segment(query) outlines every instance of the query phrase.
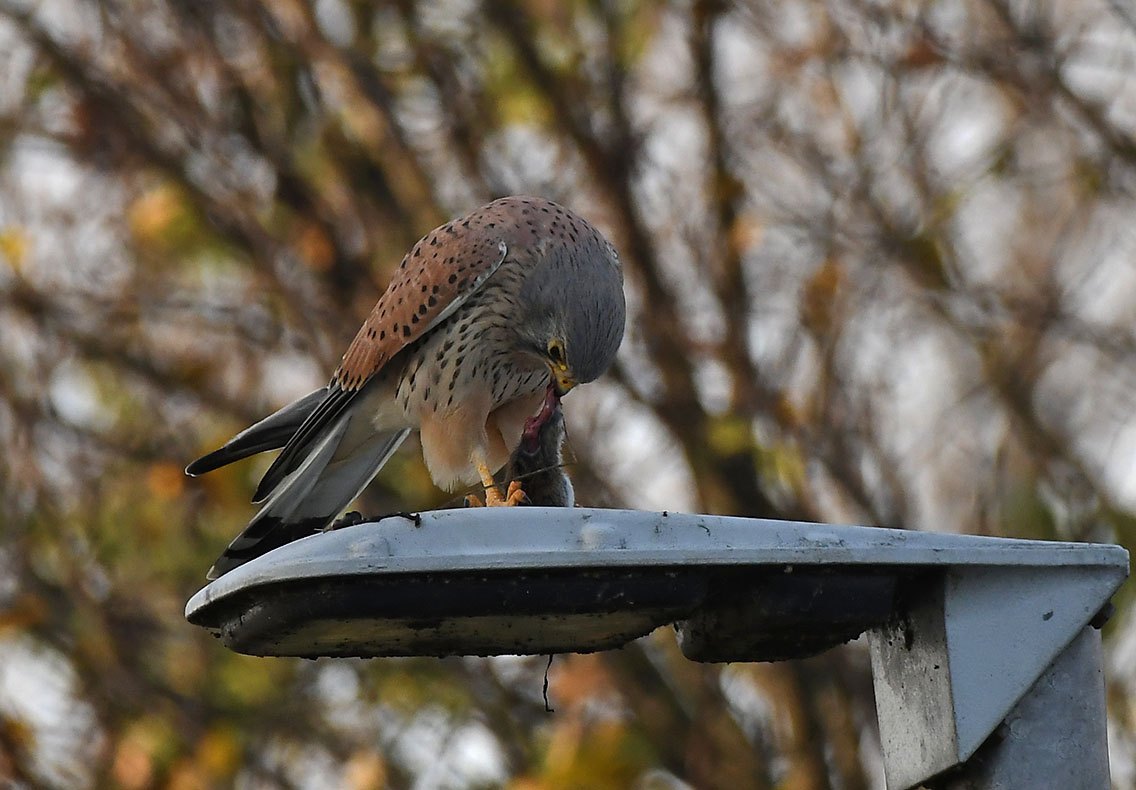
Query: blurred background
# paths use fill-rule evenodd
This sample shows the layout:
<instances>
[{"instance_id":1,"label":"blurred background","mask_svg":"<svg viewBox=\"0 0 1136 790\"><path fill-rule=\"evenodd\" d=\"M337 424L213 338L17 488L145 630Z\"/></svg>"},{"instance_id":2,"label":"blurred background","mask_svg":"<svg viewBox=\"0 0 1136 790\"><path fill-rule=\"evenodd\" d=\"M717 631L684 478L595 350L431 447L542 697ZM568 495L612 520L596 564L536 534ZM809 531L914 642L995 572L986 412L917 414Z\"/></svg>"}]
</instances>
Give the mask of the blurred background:
<instances>
[{"instance_id":1,"label":"blurred background","mask_svg":"<svg viewBox=\"0 0 1136 790\"><path fill-rule=\"evenodd\" d=\"M182 466L273 409L324 383L410 243L440 223L506 193L539 194L568 205L605 230L625 260L629 332L612 373L566 399L571 470L583 505L695 511L1009 536L1136 543L1136 18L1128 0L794 0L787 2L232 0L0 0L0 786L7 788L680 788L864 790L883 787L867 655L859 643L799 663L715 666L686 663L667 628L609 654L557 657L550 671L551 714L541 700L545 658L307 661L238 657L181 617L216 555L254 512L248 500L268 457L189 481ZM1105 635L1114 786L1136 786L1136 611L1124 593ZM439 507L455 501L432 486L411 440L362 498L364 512Z\"/></svg>"}]
</instances>

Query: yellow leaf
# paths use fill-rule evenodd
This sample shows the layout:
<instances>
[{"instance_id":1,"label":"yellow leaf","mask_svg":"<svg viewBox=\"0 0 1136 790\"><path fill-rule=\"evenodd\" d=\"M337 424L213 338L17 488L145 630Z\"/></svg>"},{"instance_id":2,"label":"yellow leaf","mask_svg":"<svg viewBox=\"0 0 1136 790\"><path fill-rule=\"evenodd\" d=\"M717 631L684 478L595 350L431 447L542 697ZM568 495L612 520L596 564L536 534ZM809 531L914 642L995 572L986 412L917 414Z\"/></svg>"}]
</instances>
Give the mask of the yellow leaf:
<instances>
[{"instance_id":1,"label":"yellow leaf","mask_svg":"<svg viewBox=\"0 0 1136 790\"><path fill-rule=\"evenodd\" d=\"M31 244L30 239L25 231L21 227L11 226L0 231L0 252L8 261L12 269L16 272L20 272L26 260Z\"/></svg>"},{"instance_id":2,"label":"yellow leaf","mask_svg":"<svg viewBox=\"0 0 1136 790\"><path fill-rule=\"evenodd\" d=\"M234 703L251 707L264 704L279 693L282 682L282 673L287 672L287 665L243 657L231 656L218 668L217 677L222 695Z\"/></svg>"},{"instance_id":3,"label":"yellow leaf","mask_svg":"<svg viewBox=\"0 0 1136 790\"><path fill-rule=\"evenodd\" d=\"M735 255L743 255L760 243L764 233L764 224L758 215L750 213L743 213L738 216L729 230L729 242Z\"/></svg>"},{"instance_id":4,"label":"yellow leaf","mask_svg":"<svg viewBox=\"0 0 1136 790\"><path fill-rule=\"evenodd\" d=\"M743 417L735 415L724 415L719 417L712 418L707 427L707 440L710 447L720 456L727 456L745 452L751 449L753 445L753 439L751 427L749 421Z\"/></svg>"},{"instance_id":5,"label":"yellow leaf","mask_svg":"<svg viewBox=\"0 0 1136 790\"><path fill-rule=\"evenodd\" d=\"M195 766L184 759L172 768L166 786L168 790L206 790L211 786L201 771L201 766Z\"/></svg>"},{"instance_id":6,"label":"yellow leaf","mask_svg":"<svg viewBox=\"0 0 1136 790\"><path fill-rule=\"evenodd\" d=\"M360 752L355 754L348 760L344 772L344 776L347 787L362 790L384 787L387 783L385 764L381 756L372 752Z\"/></svg>"},{"instance_id":7,"label":"yellow leaf","mask_svg":"<svg viewBox=\"0 0 1136 790\"><path fill-rule=\"evenodd\" d=\"M128 790L140 790L150 785L153 778L153 762L148 748L137 737L129 736L118 744L111 768L111 773L119 785Z\"/></svg>"},{"instance_id":8,"label":"yellow leaf","mask_svg":"<svg viewBox=\"0 0 1136 790\"><path fill-rule=\"evenodd\" d=\"M185 477L183 470L177 465L167 462L161 462L152 465L147 472L147 484L151 492L156 496L163 499L172 499L180 496L183 490Z\"/></svg>"},{"instance_id":9,"label":"yellow leaf","mask_svg":"<svg viewBox=\"0 0 1136 790\"><path fill-rule=\"evenodd\" d=\"M141 240L151 242L157 241L180 214L182 210L181 202L176 190L166 185L162 185L144 194L134 202L129 211L129 224L135 235Z\"/></svg>"},{"instance_id":10,"label":"yellow leaf","mask_svg":"<svg viewBox=\"0 0 1136 790\"><path fill-rule=\"evenodd\" d=\"M213 776L223 777L232 775L240 765L241 749L238 733L233 727L221 726L211 729L205 733L198 743L195 763L209 774Z\"/></svg>"},{"instance_id":11,"label":"yellow leaf","mask_svg":"<svg viewBox=\"0 0 1136 790\"><path fill-rule=\"evenodd\" d=\"M792 443L774 443L771 452L773 466L777 479L795 490L801 490L806 479L806 471L805 460L797 446Z\"/></svg>"},{"instance_id":12,"label":"yellow leaf","mask_svg":"<svg viewBox=\"0 0 1136 790\"><path fill-rule=\"evenodd\" d=\"M304 223L297 234L295 240L295 246L301 258L308 267L316 271L322 272L328 270L334 261L335 251L331 242L323 231L317 225L310 223Z\"/></svg>"}]
</instances>

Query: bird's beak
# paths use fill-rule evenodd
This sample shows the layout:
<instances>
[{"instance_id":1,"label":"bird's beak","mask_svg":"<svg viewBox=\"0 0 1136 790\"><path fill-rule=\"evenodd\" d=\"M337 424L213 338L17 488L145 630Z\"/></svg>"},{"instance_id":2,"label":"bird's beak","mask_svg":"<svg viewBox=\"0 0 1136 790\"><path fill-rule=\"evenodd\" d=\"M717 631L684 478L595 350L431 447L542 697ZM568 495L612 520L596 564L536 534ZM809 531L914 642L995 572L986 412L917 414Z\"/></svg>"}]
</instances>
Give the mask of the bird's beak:
<instances>
[{"instance_id":1,"label":"bird's beak","mask_svg":"<svg viewBox=\"0 0 1136 790\"><path fill-rule=\"evenodd\" d=\"M562 397L578 384L567 367L554 367L552 371L552 385L558 397Z\"/></svg>"}]
</instances>

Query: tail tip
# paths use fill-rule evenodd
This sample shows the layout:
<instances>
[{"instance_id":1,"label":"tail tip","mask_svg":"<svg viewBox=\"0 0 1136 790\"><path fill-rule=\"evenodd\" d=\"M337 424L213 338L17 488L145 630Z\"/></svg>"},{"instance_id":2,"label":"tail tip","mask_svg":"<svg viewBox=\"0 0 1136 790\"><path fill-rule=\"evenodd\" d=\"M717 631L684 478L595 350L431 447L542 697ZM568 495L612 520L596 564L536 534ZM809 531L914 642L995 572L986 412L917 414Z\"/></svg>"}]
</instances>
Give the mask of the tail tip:
<instances>
[{"instance_id":1,"label":"tail tip","mask_svg":"<svg viewBox=\"0 0 1136 790\"><path fill-rule=\"evenodd\" d=\"M192 477L196 477L217 468L220 464L216 462L219 455L220 451L214 451L199 458L189 463L184 470L186 475Z\"/></svg>"}]
</instances>

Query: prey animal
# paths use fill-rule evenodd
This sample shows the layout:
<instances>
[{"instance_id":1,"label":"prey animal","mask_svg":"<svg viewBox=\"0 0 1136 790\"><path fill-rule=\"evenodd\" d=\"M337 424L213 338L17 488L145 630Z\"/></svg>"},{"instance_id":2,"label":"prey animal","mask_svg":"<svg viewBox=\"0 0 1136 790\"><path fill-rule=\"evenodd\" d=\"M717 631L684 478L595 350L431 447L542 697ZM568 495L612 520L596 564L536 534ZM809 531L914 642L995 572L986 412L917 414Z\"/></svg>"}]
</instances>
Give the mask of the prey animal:
<instances>
[{"instance_id":1,"label":"prey animal","mask_svg":"<svg viewBox=\"0 0 1136 790\"><path fill-rule=\"evenodd\" d=\"M520 442L510 458L506 478L523 486L524 499L520 504L550 507L574 507L575 499L573 486L563 467L562 448L565 436L564 417L559 397L554 388L550 387L541 411L526 422Z\"/></svg>"}]
</instances>

